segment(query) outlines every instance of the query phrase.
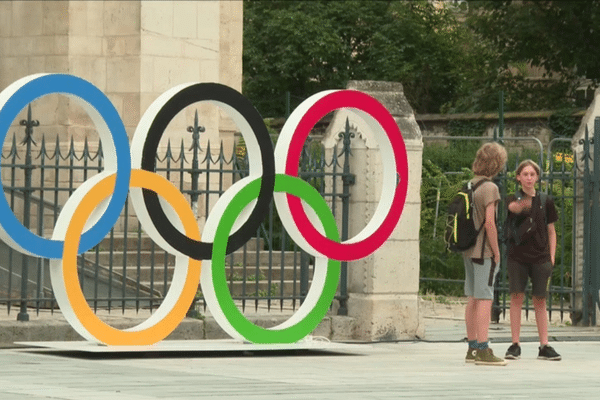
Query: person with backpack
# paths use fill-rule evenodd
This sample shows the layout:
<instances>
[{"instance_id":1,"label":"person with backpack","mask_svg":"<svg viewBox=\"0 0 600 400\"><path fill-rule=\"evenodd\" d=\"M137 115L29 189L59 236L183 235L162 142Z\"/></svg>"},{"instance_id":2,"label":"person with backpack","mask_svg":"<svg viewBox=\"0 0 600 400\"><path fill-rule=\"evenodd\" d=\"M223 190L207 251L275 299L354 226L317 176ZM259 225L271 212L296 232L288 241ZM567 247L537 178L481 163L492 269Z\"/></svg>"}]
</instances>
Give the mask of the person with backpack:
<instances>
[{"instance_id":1,"label":"person with backpack","mask_svg":"<svg viewBox=\"0 0 600 400\"><path fill-rule=\"evenodd\" d=\"M512 343L505 355L505 359L520 359L521 351L519 340L520 334L522 305L527 281L531 278L534 310L540 343L538 359L559 361L561 357L548 343L548 320L546 306L547 289L555 261L556 237L554 222L559 219L553 199L549 196L536 190L535 186L540 176L540 167L533 160L523 160L516 169L516 179L520 186L516 194L507 197L506 203L508 207L506 227L507 235L507 269L511 296L510 309L510 316Z\"/></svg>"},{"instance_id":2,"label":"person with backpack","mask_svg":"<svg viewBox=\"0 0 600 400\"><path fill-rule=\"evenodd\" d=\"M475 188L473 192L473 222L478 232L474 246L462 252L465 268L465 294L468 299L465 314L465 322L469 347L465 361L474 363L478 365L507 365L505 360L495 356L488 344L488 334L494 290L494 284L500 265L500 255L496 222L497 206L500 196L498 187L491 179L503 170L507 160L507 153L503 146L495 142L482 145L477 152L472 166L472 170L475 176L469 183Z\"/></svg>"}]
</instances>

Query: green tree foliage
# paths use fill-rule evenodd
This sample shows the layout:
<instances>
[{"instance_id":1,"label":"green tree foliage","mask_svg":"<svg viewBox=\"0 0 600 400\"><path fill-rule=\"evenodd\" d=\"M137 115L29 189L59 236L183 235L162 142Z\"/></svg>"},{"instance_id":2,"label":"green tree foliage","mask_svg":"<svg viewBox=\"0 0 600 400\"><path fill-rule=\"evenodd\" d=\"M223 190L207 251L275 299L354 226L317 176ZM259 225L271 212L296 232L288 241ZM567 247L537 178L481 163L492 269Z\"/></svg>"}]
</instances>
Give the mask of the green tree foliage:
<instances>
[{"instance_id":1,"label":"green tree foliage","mask_svg":"<svg viewBox=\"0 0 600 400\"><path fill-rule=\"evenodd\" d=\"M456 283L449 283L445 281L449 279L458 280L464 279L464 268L461 254L447 251L444 236L446 225L446 208L465 180L471 179L472 175L464 158L451 148L447 148L443 146L429 146L427 158L424 157L423 165L421 191L421 218L419 239L420 255L420 276L424 279L420 284L421 293L435 293L441 295L461 296L463 286ZM444 169L439 165L448 164L448 160L460 172L455 175L444 174Z\"/></svg>"},{"instance_id":2,"label":"green tree foliage","mask_svg":"<svg viewBox=\"0 0 600 400\"><path fill-rule=\"evenodd\" d=\"M586 1L472 1L462 10L451 3L417 1L307 1L245 0L244 7L243 91L264 115L270 117L284 116L286 112L286 91L291 94L290 111L310 95L322 90L343 88L349 80L379 80L403 83L407 98L417 113L497 111L498 93L504 91L505 111L518 111L573 108L575 104L575 89L582 86L582 78L590 79L594 86L600 81L600 59L594 56L594 46L600 37L600 0ZM532 73L531 66L545 72L541 78Z\"/></svg>"},{"instance_id":3,"label":"green tree foliage","mask_svg":"<svg viewBox=\"0 0 600 400\"><path fill-rule=\"evenodd\" d=\"M285 92L290 91L292 109L302 100L321 90L344 88L348 80L377 80L401 82L409 101L417 113L436 113L456 100L457 95L470 92L470 89L461 89L462 84L473 81L473 73L478 74L486 57L483 51L463 24L458 22L454 13L426 1L270 1L247 0L244 4L243 90L263 115L271 117L284 116L286 112Z\"/></svg>"},{"instance_id":4,"label":"green tree foliage","mask_svg":"<svg viewBox=\"0 0 600 400\"><path fill-rule=\"evenodd\" d=\"M495 89L502 88L508 94L506 102L512 110L555 109L567 106L573 106L574 91L581 83L581 78L588 78L596 85L600 80L600 59L595 56L595 45L600 39L600 1L503 1L470 1L468 23L481 38L489 44L497 56L492 62L493 69L497 71L497 78L488 84ZM528 65L541 68L545 79L531 79L527 72ZM496 96L492 90L489 96Z\"/></svg>"}]
</instances>

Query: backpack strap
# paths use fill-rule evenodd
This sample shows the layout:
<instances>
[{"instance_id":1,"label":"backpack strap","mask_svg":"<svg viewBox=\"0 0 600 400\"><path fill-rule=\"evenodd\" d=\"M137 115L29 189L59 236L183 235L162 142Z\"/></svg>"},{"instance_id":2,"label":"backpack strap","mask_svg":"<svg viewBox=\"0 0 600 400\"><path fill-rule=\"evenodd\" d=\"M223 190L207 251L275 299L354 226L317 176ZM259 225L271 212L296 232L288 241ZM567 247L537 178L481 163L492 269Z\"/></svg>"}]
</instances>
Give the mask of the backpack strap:
<instances>
[{"instance_id":1,"label":"backpack strap","mask_svg":"<svg viewBox=\"0 0 600 400\"><path fill-rule=\"evenodd\" d=\"M540 199L541 203L541 207L540 208L544 216L545 226L547 226L548 225L547 220L547 216L546 203L548 198L548 194L544 192L539 192Z\"/></svg>"},{"instance_id":2,"label":"backpack strap","mask_svg":"<svg viewBox=\"0 0 600 400\"><path fill-rule=\"evenodd\" d=\"M491 180L486 178L484 178L472 186L471 189L473 193L473 197L477 188L486 182L491 182ZM483 264L484 253L486 242L487 235L487 231L484 230L484 234L481 249L481 255L480 259L483 261L481 261ZM486 217L484 213L482 224L481 222L481 224L478 230L478 234L480 232L482 228L484 228L485 223ZM469 182L469 185L471 185L471 182ZM474 210L476 210L475 208L474 206Z\"/></svg>"},{"instance_id":3,"label":"backpack strap","mask_svg":"<svg viewBox=\"0 0 600 400\"><path fill-rule=\"evenodd\" d=\"M484 183L487 182L491 182L491 180L486 178L484 178L472 186L471 187L471 183L469 180L468 186L472 191L474 197L475 190ZM478 230L478 233L484 226L486 217L484 213L483 218L483 220ZM473 207L475 211L476 211L475 207ZM485 241L485 236L484 238L484 243Z\"/></svg>"},{"instance_id":4,"label":"backpack strap","mask_svg":"<svg viewBox=\"0 0 600 400\"><path fill-rule=\"evenodd\" d=\"M469 180L469 186L470 188L473 192L474 193L477 188L481 185L486 182L491 182L491 180L484 178L475 184L471 186L471 182Z\"/></svg>"},{"instance_id":5,"label":"backpack strap","mask_svg":"<svg viewBox=\"0 0 600 400\"><path fill-rule=\"evenodd\" d=\"M541 204L539 210L543 213L544 219L544 229L543 234L546 239L547 243L549 239L547 227L548 224L546 204L548 198L548 194L540 191L538 194L539 195Z\"/></svg>"},{"instance_id":6,"label":"backpack strap","mask_svg":"<svg viewBox=\"0 0 600 400\"><path fill-rule=\"evenodd\" d=\"M484 233L482 245L481 254L481 258L483 261L484 255L484 251L486 243L487 233L487 232L484 228Z\"/></svg>"},{"instance_id":7,"label":"backpack strap","mask_svg":"<svg viewBox=\"0 0 600 400\"><path fill-rule=\"evenodd\" d=\"M546 203L549 196L547 193L540 191L536 191L535 197L538 197L540 202L540 206L541 207L533 209L532 207L532 216L541 210L544 216L544 225L547 225Z\"/></svg>"}]
</instances>

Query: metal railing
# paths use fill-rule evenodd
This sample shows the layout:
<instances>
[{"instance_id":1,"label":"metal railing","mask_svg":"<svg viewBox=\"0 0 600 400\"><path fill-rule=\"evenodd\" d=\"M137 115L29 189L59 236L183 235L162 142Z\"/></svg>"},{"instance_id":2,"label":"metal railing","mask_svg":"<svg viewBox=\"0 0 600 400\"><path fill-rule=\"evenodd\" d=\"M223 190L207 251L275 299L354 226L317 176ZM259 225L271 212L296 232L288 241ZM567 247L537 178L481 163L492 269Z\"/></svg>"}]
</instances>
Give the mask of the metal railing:
<instances>
[{"instance_id":1,"label":"metal railing","mask_svg":"<svg viewBox=\"0 0 600 400\"><path fill-rule=\"evenodd\" d=\"M25 226L38 235L50 237L62 205L80 184L103 169L102 143L85 140L82 144L57 142L48 146L44 134L38 144L33 138L33 129L40 124L33 119L29 109L28 118L20 123L26 128L25 137L18 145L17 135L13 134L11 143L4 146L1 162L4 193L15 214ZM96 312L101 309L154 309L160 305L169 287L174 264L174 257L158 247L146 236L128 201L116 225L102 242L78 258L80 285L91 308ZM271 309L298 308L309 290L314 263L311 257L292 242L282 226L272 203L264 221L254 237L239 250L227 256L227 276L232 297L244 311L248 307ZM202 149L199 138L204 129L200 125L196 114L194 122L187 130L193 137L174 146L169 142L157 156L156 171L178 186L181 192L188 198L201 226L217 198L233 183L248 175L248 159L242 139L227 150L222 141L216 149L209 143ZM18 320L28 320L28 312L57 308L51 288L48 260L24 256L0 242L0 303L5 304L9 314L14 307L19 306ZM349 171L350 135L348 129L339 135L346 137L341 147L327 153L319 141L309 138L302 153L299 176L316 187L331 207L343 237L347 239L349 190L355 176ZM337 298L340 303L340 314L346 311L347 290L345 265ZM200 288L190 313L202 312L205 305Z\"/></svg>"}]
</instances>

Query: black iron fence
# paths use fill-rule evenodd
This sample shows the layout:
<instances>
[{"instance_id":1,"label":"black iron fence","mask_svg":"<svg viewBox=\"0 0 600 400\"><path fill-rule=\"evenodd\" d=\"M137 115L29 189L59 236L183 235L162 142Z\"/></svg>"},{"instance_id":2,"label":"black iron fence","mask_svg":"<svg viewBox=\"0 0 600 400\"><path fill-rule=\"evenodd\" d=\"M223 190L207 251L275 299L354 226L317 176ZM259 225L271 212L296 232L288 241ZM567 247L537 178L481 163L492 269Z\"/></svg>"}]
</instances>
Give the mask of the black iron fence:
<instances>
[{"instance_id":1,"label":"black iron fence","mask_svg":"<svg viewBox=\"0 0 600 400\"><path fill-rule=\"evenodd\" d=\"M25 136L14 133L4 145L1 162L3 191L15 214L24 225L39 236L50 237L62 205L80 184L103 169L103 154L100 142L86 140L82 143L53 141L50 145L42 133L40 140L34 140L34 128L39 125L32 117L29 109L28 119L20 122L25 128ZM87 301L96 312L101 309L154 309L160 305L169 287L174 267L174 256L161 249L145 234L128 201L119 220L108 236L94 248L78 257L79 280ZM248 307L271 309L297 308L307 294L311 282L314 260L290 240L272 204L255 236L239 250L227 256L227 276L232 296L244 310ZM216 200L231 184L248 175L248 160L243 140L237 140L228 148L221 142L216 148L209 143L202 149L199 139L205 128L199 126L197 116L188 130L192 137L172 146L170 141L157 156L157 172L178 186L181 192L188 197L201 227ZM19 306L18 320L27 320L29 312L57 308L50 285L49 260L25 256L0 241L0 303L5 304L8 312ZM345 131L342 147L327 151L320 142L309 138L301 156L300 176L316 188L330 205L338 223L343 239L347 238L348 222L349 185L353 184L353 174L349 171L350 133ZM347 297L344 262L340 288L336 297L340 305L340 313L345 313ZM190 313L202 312L204 304L200 286Z\"/></svg>"}]
</instances>

